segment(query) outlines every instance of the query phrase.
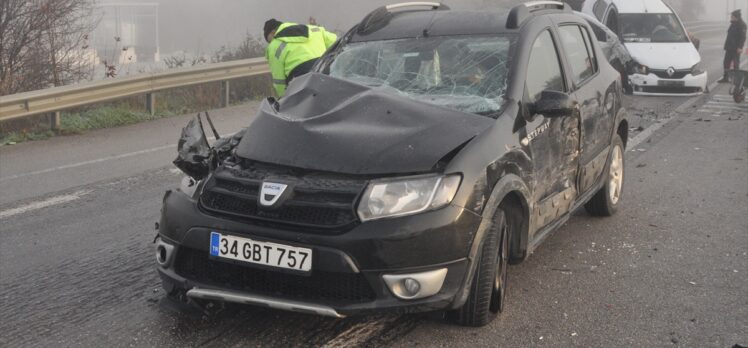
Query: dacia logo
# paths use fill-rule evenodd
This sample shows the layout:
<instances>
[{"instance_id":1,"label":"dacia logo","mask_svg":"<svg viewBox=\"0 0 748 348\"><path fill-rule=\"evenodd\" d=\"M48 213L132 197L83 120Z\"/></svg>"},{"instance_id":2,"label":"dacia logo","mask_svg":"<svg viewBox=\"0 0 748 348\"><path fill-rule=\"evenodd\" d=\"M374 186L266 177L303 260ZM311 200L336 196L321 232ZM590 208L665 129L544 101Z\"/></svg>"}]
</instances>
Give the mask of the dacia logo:
<instances>
[{"instance_id":1,"label":"dacia logo","mask_svg":"<svg viewBox=\"0 0 748 348\"><path fill-rule=\"evenodd\" d=\"M261 206L267 207L271 207L275 205L280 199L285 191L288 187L288 185L279 183L267 182L263 182L260 192L259 202Z\"/></svg>"}]
</instances>

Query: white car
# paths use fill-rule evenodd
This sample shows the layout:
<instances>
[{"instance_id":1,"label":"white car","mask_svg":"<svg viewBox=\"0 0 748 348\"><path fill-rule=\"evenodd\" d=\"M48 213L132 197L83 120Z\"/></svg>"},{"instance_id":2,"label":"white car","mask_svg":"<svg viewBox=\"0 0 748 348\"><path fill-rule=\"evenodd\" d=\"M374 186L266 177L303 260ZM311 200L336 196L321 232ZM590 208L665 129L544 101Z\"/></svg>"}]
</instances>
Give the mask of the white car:
<instances>
[{"instance_id":1,"label":"white car","mask_svg":"<svg viewBox=\"0 0 748 348\"><path fill-rule=\"evenodd\" d=\"M632 56L637 63L628 78L635 95L695 95L703 93L706 89L708 77L706 72L701 66L701 57L679 18L672 8L660 0L586 0L582 7L582 12L593 15L619 35Z\"/></svg>"}]
</instances>

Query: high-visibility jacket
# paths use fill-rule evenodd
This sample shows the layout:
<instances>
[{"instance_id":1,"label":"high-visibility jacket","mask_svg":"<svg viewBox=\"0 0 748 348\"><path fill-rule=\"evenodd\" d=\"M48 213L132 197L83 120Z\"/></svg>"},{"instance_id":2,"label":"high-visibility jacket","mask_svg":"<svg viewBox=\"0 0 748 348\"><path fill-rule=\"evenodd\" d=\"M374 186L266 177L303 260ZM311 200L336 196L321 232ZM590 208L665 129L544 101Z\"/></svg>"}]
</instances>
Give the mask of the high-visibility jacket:
<instances>
[{"instance_id":1,"label":"high-visibility jacket","mask_svg":"<svg viewBox=\"0 0 748 348\"><path fill-rule=\"evenodd\" d=\"M268 46L265 53L270 66L274 88L280 98L284 95L287 85L293 77L301 75L293 69L305 69L307 73L313 62L323 55L328 48L337 40L337 35L327 31L322 27L310 25L301 25L293 23L283 23L277 30L275 36Z\"/></svg>"}]
</instances>

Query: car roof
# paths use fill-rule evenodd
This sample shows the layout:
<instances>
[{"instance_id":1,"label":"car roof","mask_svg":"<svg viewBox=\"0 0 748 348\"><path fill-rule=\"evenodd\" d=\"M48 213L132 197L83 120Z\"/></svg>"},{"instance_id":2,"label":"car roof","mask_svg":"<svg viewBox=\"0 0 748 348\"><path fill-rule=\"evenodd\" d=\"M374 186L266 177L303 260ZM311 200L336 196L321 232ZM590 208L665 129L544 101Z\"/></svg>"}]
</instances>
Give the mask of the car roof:
<instances>
[{"instance_id":1,"label":"car roof","mask_svg":"<svg viewBox=\"0 0 748 348\"><path fill-rule=\"evenodd\" d=\"M613 2L616 6L619 13L623 14L630 13L672 13L672 10L661 0L613 0Z\"/></svg>"},{"instance_id":2,"label":"car roof","mask_svg":"<svg viewBox=\"0 0 748 348\"><path fill-rule=\"evenodd\" d=\"M351 42L375 41L419 37L424 37L424 30L428 36L469 35L479 35L509 33L519 31L515 29L507 29L506 26L509 10L496 8L496 10L479 11L455 10L409 11L400 11L392 13L384 19L385 23L374 30L362 32L358 31L351 37Z\"/></svg>"}]
</instances>

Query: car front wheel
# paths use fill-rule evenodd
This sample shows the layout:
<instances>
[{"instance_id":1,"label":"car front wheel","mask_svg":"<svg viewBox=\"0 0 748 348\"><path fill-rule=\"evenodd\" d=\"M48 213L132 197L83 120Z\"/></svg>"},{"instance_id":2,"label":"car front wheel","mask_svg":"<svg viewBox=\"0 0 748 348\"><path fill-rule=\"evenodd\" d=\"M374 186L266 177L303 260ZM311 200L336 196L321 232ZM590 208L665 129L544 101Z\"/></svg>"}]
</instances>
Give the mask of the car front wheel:
<instances>
[{"instance_id":1,"label":"car front wheel","mask_svg":"<svg viewBox=\"0 0 748 348\"><path fill-rule=\"evenodd\" d=\"M507 220L504 211L499 209L496 214L481 249L477 263L477 268L472 282L468 299L462 307L446 314L449 320L459 325L477 327L485 326L493 320L497 315L503 311L505 300L507 284L507 272L509 260L509 236Z\"/></svg>"}]
</instances>

